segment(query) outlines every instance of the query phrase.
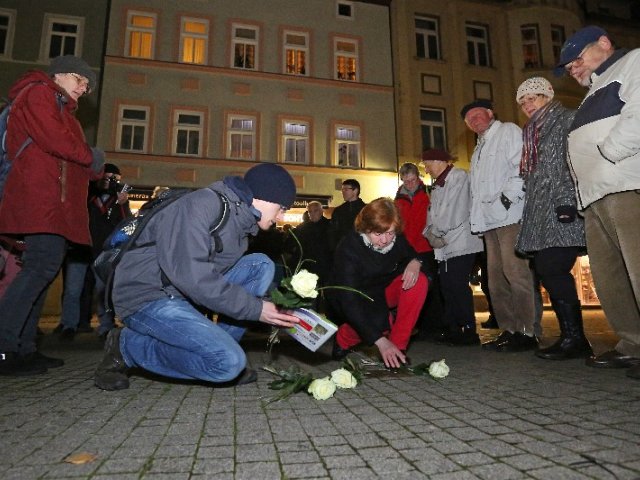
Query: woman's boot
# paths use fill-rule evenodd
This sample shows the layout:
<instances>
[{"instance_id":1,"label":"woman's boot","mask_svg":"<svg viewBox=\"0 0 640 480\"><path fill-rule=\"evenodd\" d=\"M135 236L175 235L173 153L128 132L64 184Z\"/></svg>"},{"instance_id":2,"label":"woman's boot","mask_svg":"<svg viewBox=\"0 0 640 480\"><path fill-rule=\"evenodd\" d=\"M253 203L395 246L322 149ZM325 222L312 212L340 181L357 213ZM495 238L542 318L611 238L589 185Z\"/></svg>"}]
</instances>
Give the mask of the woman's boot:
<instances>
[{"instance_id":1,"label":"woman's boot","mask_svg":"<svg viewBox=\"0 0 640 480\"><path fill-rule=\"evenodd\" d=\"M561 332L560 339L548 348L540 349L535 352L536 356L545 359L562 360L591 357L593 353L591 346L584 334L581 307L580 302L570 303L558 300L553 300L552 305L558 319Z\"/></svg>"}]
</instances>

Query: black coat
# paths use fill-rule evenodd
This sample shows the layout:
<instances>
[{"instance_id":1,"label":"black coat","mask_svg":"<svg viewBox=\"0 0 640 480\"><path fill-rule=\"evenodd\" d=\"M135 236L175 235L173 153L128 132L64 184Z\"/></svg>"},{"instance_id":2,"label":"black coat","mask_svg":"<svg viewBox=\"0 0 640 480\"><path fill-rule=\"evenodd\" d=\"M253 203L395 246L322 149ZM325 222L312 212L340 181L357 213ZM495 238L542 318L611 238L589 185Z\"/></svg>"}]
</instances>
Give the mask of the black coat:
<instances>
[{"instance_id":1,"label":"black coat","mask_svg":"<svg viewBox=\"0 0 640 480\"><path fill-rule=\"evenodd\" d=\"M311 261L303 263L302 268L319 276L321 285L325 283L331 268L332 256L328 238L330 221L323 216L318 222L307 221L296 227L293 231L302 246L302 257ZM293 271L300 257L300 250L297 243L291 236L288 240L287 250L292 254L291 262Z\"/></svg>"},{"instance_id":2,"label":"black coat","mask_svg":"<svg viewBox=\"0 0 640 480\"><path fill-rule=\"evenodd\" d=\"M335 253L332 274L328 284L352 287L370 296L374 301L370 301L359 294L337 289L329 289L325 291L334 311L340 318L354 328L363 341L370 345L383 336L383 332L389 329L389 309L386 302L385 289L397 276L401 275L409 262L418 256L403 235L399 234L392 249L384 254L367 247L359 233L353 231L343 238Z\"/></svg>"}]
</instances>

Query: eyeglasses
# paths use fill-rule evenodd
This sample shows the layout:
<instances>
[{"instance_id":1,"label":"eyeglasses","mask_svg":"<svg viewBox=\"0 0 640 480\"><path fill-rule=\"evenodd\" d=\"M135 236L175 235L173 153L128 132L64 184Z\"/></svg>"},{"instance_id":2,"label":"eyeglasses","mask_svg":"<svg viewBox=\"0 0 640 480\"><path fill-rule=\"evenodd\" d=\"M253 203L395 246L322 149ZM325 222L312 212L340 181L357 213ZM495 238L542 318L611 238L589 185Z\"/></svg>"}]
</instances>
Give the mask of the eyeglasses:
<instances>
[{"instance_id":1,"label":"eyeglasses","mask_svg":"<svg viewBox=\"0 0 640 480\"><path fill-rule=\"evenodd\" d=\"M574 67L579 68L585 61L583 57L589 48L598 43L596 42L592 42L584 47L584 48L576 58L565 65L566 72L570 73Z\"/></svg>"},{"instance_id":2,"label":"eyeglasses","mask_svg":"<svg viewBox=\"0 0 640 480\"><path fill-rule=\"evenodd\" d=\"M78 86L86 88L85 89L85 93L90 93L89 80L86 78L80 75L73 73L69 73L69 75L75 79L78 85Z\"/></svg>"},{"instance_id":3,"label":"eyeglasses","mask_svg":"<svg viewBox=\"0 0 640 480\"><path fill-rule=\"evenodd\" d=\"M372 234L374 237L379 238L387 237L391 239L395 237L396 236L396 232L392 230L391 231L383 232L382 233L374 232Z\"/></svg>"},{"instance_id":4,"label":"eyeglasses","mask_svg":"<svg viewBox=\"0 0 640 480\"><path fill-rule=\"evenodd\" d=\"M347 190L352 190L355 188L347 186L342 186L341 189L342 191Z\"/></svg>"}]
</instances>

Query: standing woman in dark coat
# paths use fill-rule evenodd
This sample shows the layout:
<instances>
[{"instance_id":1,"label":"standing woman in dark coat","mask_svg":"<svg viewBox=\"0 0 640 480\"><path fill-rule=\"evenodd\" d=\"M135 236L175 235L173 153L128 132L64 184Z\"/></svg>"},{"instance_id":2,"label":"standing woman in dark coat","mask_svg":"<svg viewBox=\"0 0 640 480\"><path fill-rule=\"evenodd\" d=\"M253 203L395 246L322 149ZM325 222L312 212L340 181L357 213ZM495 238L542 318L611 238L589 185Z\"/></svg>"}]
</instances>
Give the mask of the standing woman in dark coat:
<instances>
[{"instance_id":1,"label":"standing woman in dark coat","mask_svg":"<svg viewBox=\"0 0 640 480\"><path fill-rule=\"evenodd\" d=\"M559 322L561 333L560 339L550 347L537 350L536 355L541 358L559 360L592 356L591 345L584 335L581 307L571 270L577 259L585 250L584 222L577 214L575 189L566 159L567 151L566 146L568 130L575 112L564 107L557 101L552 101L554 94L551 84L543 77L532 77L521 84L517 91L516 100L529 120L523 129L523 152L521 162L521 175L525 182L525 201L521 230L515 247L518 251L532 257L534 269L550 296L551 302Z\"/></svg>"},{"instance_id":2,"label":"standing woman in dark coat","mask_svg":"<svg viewBox=\"0 0 640 480\"><path fill-rule=\"evenodd\" d=\"M344 358L351 348L362 342L377 346L386 366L396 368L406 362L405 351L428 290L428 283L425 275L420 271L421 265L416 253L402 233L403 222L391 198L378 198L364 207L355 219L355 231L348 234L339 245L334 258L334 267L330 284L349 286L372 297L373 303L356 293L337 289L327 290L328 297L339 316L347 322L341 325L336 335L333 353L334 359ZM395 316L390 313L390 309L397 309Z\"/></svg>"}]
</instances>

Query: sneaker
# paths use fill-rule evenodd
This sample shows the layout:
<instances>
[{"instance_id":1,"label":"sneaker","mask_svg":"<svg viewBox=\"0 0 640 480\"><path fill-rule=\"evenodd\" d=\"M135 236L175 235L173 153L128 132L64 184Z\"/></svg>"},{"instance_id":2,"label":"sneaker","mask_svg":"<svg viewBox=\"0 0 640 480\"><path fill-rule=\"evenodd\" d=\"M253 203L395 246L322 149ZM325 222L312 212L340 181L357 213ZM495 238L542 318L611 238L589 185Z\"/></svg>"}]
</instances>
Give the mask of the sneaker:
<instances>
[{"instance_id":1,"label":"sneaker","mask_svg":"<svg viewBox=\"0 0 640 480\"><path fill-rule=\"evenodd\" d=\"M24 360L29 364L41 366L47 368L58 368L64 366L64 360L57 358L47 356L37 351L36 352L30 353L23 356Z\"/></svg>"},{"instance_id":2,"label":"sneaker","mask_svg":"<svg viewBox=\"0 0 640 480\"><path fill-rule=\"evenodd\" d=\"M73 341L76 333L76 331L70 328L64 328L60 333L59 337L59 341L64 342L69 342Z\"/></svg>"},{"instance_id":3,"label":"sneaker","mask_svg":"<svg viewBox=\"0 0 640 480\"><path fill-rule=\"evenodd\" d=\"M96 369L95 374L94 382L97 387L103 390L112 391L129 388L129 380L127 374L127 366L119 348L121 329L113 329L106 335L105 346L105 353L101 362Z\"/></svg>"},{"instance_id":4,"label":"sneaker","mask_svg":"<svg viewBox=\"0 0 640 480\"><path fill-rule=\"evenodd\" d=\"M256 370L246 367L236 379L235 378L234 384L237 386L253 383L257 381L257 374Z\"/></svg>"},{"instance_id":5,"label":"sneaker","mask_svg":"<svg viewBox=\"0 0 640 480\"><path fill-rule=\"evenodd\" d=\"M47 372L47 367L42 365L25 361L24 357L19 355L14 352L8 352L4 353L0 353L0 375L17 377L39 375Z\"/></svg>"}]
</instances>

